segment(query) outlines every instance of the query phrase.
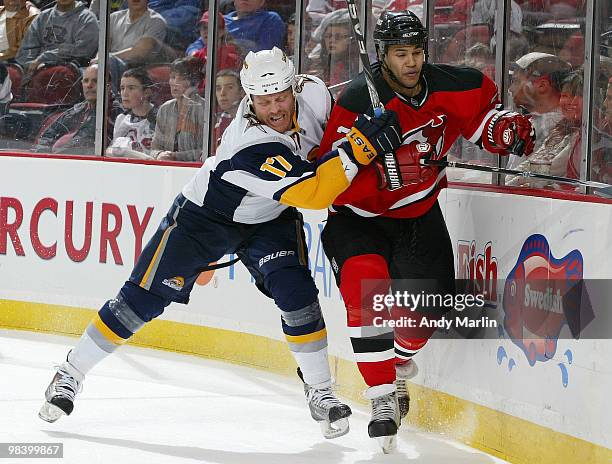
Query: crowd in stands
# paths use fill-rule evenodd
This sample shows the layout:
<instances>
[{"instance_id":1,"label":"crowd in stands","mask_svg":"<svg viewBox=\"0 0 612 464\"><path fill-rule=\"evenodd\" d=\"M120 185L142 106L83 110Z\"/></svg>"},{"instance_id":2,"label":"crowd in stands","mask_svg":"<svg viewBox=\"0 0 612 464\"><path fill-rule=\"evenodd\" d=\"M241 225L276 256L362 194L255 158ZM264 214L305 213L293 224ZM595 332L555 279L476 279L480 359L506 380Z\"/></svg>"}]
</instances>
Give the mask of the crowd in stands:
<instances>
[{"instance_id":1,"label":"crowd in stands","mask_svg":"<svg viewBox=\"0 0 612 464\"><path fill-rule=\"evenodd\" d=\"M170 161L201 161L203 132L207 118L204 107L209 16L207 0L113 0L109 3L107 56L106 65L109 76L106 156L139 157ZM99 26L99 0L0 0L0 123L0 148L17 148L48 153L93 154L96 118ZM509 159L510 166L524 168L544 164L551 173L575 177L580 175L582 64L584 60L585 0L512 0L506 48L510 74L508 96L514 109L530 115L537 132L536 148L529 160ZM213 125L213 153L243 96L238 72L247 53L278 46L291 58L295 53L296 29L295 2L276 0L221 0L218 5L214 80ZM475 67L494 79L498 1L492 0L434 0L434 26L429 31L433 44L428 52L430 61ZM302 71L320 76L336 98L347 83L359 73L359 56L345 0L307 0L300 33ZM612 114L610 80L612 65L610 11L602 12L602 36L601 75L597 77L596 127L595 142L597 157L592 168L599 179L610 178L610 141ZM372 11L368 13L369 30L382 9L400 10L408 8L423 17L423 0L372 0ZM490 163L490 157L465 141L458 144L452 154L459 159Z\"/></svg>"}]
</instances>

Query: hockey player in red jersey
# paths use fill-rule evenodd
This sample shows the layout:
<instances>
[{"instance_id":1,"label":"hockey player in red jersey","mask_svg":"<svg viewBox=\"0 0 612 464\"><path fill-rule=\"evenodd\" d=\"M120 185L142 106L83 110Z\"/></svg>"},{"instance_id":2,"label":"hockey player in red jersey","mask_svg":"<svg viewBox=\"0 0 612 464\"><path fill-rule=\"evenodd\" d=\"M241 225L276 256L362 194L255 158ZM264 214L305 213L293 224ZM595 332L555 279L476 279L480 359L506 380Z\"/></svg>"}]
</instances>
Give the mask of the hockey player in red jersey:
<instances>
[{"instance_id":1,"label":"hockey player in red jersey","mask_svg":"<svg viewBox=\"0 0 612 464\"><path fill-rule=\"evenodd\" d=\"M366 397L372 401L372 418L368 427L369 436L381 440L384 450L393 447L398 426L408 410L406 379L417 373L413 357L424 346L434 329L393 329L374 325L372 301L362 297L364 279L373 279L384 284L380 288L447 295L455 294L454 263L451 241L437 199L439 192L447 183L444 169L420 164L422 158L442 159L460 135L494 154L507 154L512 150L527 155L533 150L535 134L527 117L502 109L495 83L475 69L427 63L427 31L411 11L392 12L384 11L374 28L374 38L379 62L372 65L375 86L386 109L397 113L402 131L403 145L392 155L396 172L385 168L387 157L381 157L359 173L348 189L338 196L331 207L322 240L346 306L350 337L358 367L367 385ZM358 114L367 112L371 104L363 72L346 88L333 110L321 144L321 153L325 153L342 141ZM440 317L444 308L429 308L415 313L418 317ZM390 185L399 178L401 182L398 189Z\"/></svg>"}]
</instances>

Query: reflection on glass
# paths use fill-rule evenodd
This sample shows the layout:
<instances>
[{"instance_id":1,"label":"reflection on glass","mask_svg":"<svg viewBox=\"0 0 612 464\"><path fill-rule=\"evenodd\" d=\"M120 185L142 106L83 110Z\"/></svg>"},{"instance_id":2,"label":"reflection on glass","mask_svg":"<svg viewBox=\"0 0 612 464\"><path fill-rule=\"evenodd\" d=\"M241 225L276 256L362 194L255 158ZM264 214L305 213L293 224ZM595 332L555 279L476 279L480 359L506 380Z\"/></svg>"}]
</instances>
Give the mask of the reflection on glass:
<instances>
[{"instance_id":1,"label":"reflection on glass","mask_svg":"<svg viewBox=\"0 0 612 464\"><path fill-rule=\"evenodd\" d=\"M359 73L359 52L358 45L352 37L352 28L347 8L341 8L325 13L319 13L317 17L319 24L312 33L312 41L315 45L307 56L307 67L308 73L318 76L329 86L333 94L336 98L347 83Z\"/></svg>"},{"instance_id":2,"label":"reflection on glass","mask_svg":"<svg viewBox=\"0 0 612 464\"><path fill-rule=\"evenodd\" d=\"M508 97L514 109L529 116L536 131L535 151L528 159L511 156L508 161L508 167L524 170L532 170L580 179L581 152L582 146L581 140L583 72L581 66L584 61L584 30L585 22L584 1L572 2L522 2L519 7L523 23L522 41L516 49L509 45L507 55L509 80ZM574 189L570 186L543 182L528 182L506 176L506 182L512 185L561 189ZM513 4L513 14L517 8Z\"/></svg>"},{"instance_id":3,"label":"reflection on glass","mask_svg":"<svg viewBox=\"0 0 612 464\"><path fill-rule=\"evenodd\" d=\"M91 65L83 71L82 85L84 101L77 103L71 108L61 113L53 115L45 121L44 128L36 139L32 150L36 152L67 154L93 155L94 150L96 123L96 110L98 69L98 65Z\"/></svg>"},{"instance_id":4,"label":"reflection on glass","mask_svg":"<svg viewBox=\"0 0 612 464\"><path fill-rule=\"evenodd\" d=\"M591 180L612 184L612 19L610 15L612 11L608 10L607 15L604 8L598 11L598 23L599 21L601 34L599 38L599 56L597 57L594 84L595 94L593 114L591 176Z\"/></svg>"},{"instance_id":5,"label":"reflection on glass","mask_svg":"<svg viewBox=\"0 0 612 464\"><path fill-rule=\"evenodd\" d=\"M552 54L537 52L529 52L512 64L510 70L510 80L509 91L515 108L526 114L529 114L537 135L535 146L536 150L541 146L553 127L557 125L563 116L560 105L561 88L564 80L571 71L571 65Z\"/></svg>"},{"instance_id":6,"label":"reflection on glass","mask_svg":"<svg viewBox=\"0 0 612 464\"><path fill-rule=\"evenodd\" d=\"M496 45L494 37L496 27L496 9L499 3L494 0L478 0L474 2L451 0L437 0L434 4L433 28L430 28L430 34L433 44L430 48L430 62L465 66L477 69L491 80L495 79L495 55ZM461 137L452 146L447 155L449 159L465 162L492 166L497 164L498 157ZM490 183L492 178L490 173L450 168L447 172L449 180L477 183ZM511 29L513 35L521 32L521 19L513 8Z\"/></svg>"},{"instance_id":7,"label":"reflection on glass","mask_svg":"<svg viewBox=\"0 0 612 464\"><path fill-rule=\"evenodd\" d=\"M223 17L218 20L215 32L217 48L212 84L214 89L212 106L213 114L210 155L214 154L224 132L234 119L239 104L244 96L239 74L245 57L250 51L254 52L265 49L271 49L275 46L284 51L289 57L293 56L295 44L295 2L285 2L278 0L235 0ZM219 9L223 13L223 3Z\"/></svg>"},{"instance_id":8,"label":"reflection on glass","mask_svg":"<svg viewBox=\"0 0 612 464\"><path fill-rule=\"evenodd\" d=\"M6 0L0 10L0 57L4 60L13 59L0 68L0 149L38 151L84 155L93 154L93 144L90 140L90 135L95 134L95 119L91 119L95 113L95 96L91 98L91 70L84 70L97 50L99 30L96 17L83 3L72 0L60 0L53 6L40 11L29 2L21 0ZM78 127L81 118L85 127Z\"/></svg>"},{"instance_id":9,"label":"reflection on glass","mask_svg":"<svg viewBox=\"0 0 612 464\"><path fill-rule=\"evenodd\" d=\"M582 94L584 85L582 72L578 71L568 74L560 85L561 90L559 102L559 120L549 129L546 138L540 142L533 154L523 160L518 164L517 169L525 171L531 171L578 179L580 174L581 150L581 129L583 102ZM554 184L544 181L527 179L520 177L505 178L508 185L521 185L535 187L551 186Z\"/></svg>"}]
</instances>

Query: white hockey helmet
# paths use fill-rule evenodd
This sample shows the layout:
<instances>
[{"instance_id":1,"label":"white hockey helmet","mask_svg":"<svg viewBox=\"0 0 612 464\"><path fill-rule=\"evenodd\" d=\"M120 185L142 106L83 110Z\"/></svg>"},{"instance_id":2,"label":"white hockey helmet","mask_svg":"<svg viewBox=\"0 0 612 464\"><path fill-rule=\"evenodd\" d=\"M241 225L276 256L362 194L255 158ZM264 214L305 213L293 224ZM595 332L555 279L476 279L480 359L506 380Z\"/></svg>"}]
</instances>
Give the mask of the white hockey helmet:
<instances>
[{"instance_id":1,"label":"white hockey helmet","mask_svg":"<svg viewBox=\"0 0 612 464\"><path fill-rule=\"evenodd\" d=\"M293 86L295 78L295 69L292 62L283 51L276 47L270 50L262 50L258 52L249 52L244 60L243 66L240 75L241 83L246 95L266 95L281 92Z\"/></svg>"}]
</instances>

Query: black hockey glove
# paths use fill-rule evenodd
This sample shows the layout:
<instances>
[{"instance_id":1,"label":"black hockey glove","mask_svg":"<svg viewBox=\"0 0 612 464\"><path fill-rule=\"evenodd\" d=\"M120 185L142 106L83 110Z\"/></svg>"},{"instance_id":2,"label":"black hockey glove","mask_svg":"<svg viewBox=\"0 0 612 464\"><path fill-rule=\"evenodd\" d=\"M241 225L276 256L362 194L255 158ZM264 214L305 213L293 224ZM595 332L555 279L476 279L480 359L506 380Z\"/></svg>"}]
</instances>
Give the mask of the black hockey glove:
<instances>
[{"instance_id":1,"label":"black hockey glove","mask_svg":"<svg viewBox=\"0 0 612 464\"><path fill-rule=\"evenodd\" d=\"M387 111L378 117L373 117L363 114L358 116L352 128L346 136L347 140L339 145L357 165L368 165L375 157L386 153L395 151L401 144L401 129L395 112L391 111Z\"/></svg>"}]
</instances>

